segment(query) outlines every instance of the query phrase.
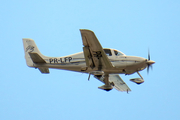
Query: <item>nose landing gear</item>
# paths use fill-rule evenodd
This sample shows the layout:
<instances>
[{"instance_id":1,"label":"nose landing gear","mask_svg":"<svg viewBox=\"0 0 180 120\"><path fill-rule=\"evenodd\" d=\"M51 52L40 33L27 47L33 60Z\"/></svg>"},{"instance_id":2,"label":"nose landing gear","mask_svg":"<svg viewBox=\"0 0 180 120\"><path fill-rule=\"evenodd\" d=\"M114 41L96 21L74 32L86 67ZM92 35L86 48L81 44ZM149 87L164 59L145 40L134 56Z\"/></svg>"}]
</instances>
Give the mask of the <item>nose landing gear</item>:
<instances>
[{"instance_id":1,"label":"nose landing gear","mask_svg":"<svg viewBox=\"0 0 180 120\"><path fill-rule=\"evenodd\" d=\"M144 82L144 80L142 76L141 76L139 72L137 72L138 74L141 78L134 78L129 80L139 85L140 84Z\"/></svg>"}]
</instances>

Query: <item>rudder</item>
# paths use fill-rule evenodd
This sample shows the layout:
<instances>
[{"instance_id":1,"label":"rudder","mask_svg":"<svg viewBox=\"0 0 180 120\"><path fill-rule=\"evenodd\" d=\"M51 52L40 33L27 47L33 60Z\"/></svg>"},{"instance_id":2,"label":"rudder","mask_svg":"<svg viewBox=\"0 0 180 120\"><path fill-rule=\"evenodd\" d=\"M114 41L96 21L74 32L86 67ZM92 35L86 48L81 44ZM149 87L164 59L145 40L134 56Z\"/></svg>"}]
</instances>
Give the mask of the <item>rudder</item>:
<instances>
[{"instance_id":1,"label":"rudder","mask_svg":"<svg viewBox=\"0 0 180 120\"><path fill-rule=\"evenodd\" d=\"M32 53L30 52L36 53L43 57L43 56L40 52L35 43L34 40L27 38L23 38L23 42L25 55L26 63L29 67L33 67L33 62L29 54L30 53Z\"/></svg>"}]
</instances>

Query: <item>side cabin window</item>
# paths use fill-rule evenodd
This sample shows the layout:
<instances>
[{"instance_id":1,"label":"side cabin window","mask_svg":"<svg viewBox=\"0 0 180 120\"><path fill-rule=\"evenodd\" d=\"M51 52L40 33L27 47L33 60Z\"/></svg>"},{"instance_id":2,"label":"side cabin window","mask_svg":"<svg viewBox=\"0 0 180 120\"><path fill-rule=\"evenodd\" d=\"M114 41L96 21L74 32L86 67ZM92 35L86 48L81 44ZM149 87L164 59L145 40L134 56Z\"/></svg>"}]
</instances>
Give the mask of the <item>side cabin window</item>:
<instances>
[{"instance_id":1,"label":"side cabin window","mask_svg":"<svg viewBox=\"0 0 180 120\"><path fill-rule=\"evenodd\" d=\"M114 54L117 56L123 55L121 52L114 50Z\"/></svg>"},{"instance_id":2,"label":"side cabin window","mask_svg":"<svg viewBox=\"0 0 180 120\"><path fill-rule=\"evenodd\" d=\"M112 56L111 50L109 49L104 49L104 53L105 52L107 56Z\"/></svg>"}]
</instances>

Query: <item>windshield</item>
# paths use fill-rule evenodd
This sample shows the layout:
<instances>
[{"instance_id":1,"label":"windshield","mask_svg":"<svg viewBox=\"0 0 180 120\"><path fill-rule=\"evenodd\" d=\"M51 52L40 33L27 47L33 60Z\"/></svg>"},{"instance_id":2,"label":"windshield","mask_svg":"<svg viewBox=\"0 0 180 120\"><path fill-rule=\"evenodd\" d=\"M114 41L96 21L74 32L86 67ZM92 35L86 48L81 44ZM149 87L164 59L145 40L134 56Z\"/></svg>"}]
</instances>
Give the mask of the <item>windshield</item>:
<instances>
[{"instance_id":1,"label":"windshield","mask_svg":"<svg viewBox=\"0 0 180 120\"><path fill-rule=\"evenodd\" d=\"M117 56L124 55L124 54L116 50L114 50L114 54Z\"/></svg>"}]
</instances>

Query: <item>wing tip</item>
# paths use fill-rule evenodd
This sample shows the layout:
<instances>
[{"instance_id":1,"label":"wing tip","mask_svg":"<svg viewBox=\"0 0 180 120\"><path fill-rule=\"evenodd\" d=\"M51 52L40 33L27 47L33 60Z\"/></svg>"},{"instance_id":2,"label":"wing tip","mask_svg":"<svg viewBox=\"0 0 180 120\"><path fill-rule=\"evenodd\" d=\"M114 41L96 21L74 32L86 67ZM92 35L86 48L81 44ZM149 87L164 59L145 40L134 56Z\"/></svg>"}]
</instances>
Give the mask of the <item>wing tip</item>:
<instances>
[{"instance_id":1,"label":"wing tip","mask_svg":"<svg viewBox=\"0 0 180 120\"><path fill-rule=\"evenodd\" d=\"M92 30L86 29L80 29L81 33L83 31L90 32L94 32Z\"/></svg>"},{"instance_id":2,"label":"wing tip","mask_svg":"<svg viewBox=\"0 0 180 120\"><path fill-rule=\"evenodd\" d=\"M22 38L22 40L28 40L35 41L33 39L29 38Z\"/></svg>"}]
</instances>

